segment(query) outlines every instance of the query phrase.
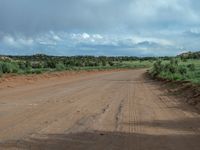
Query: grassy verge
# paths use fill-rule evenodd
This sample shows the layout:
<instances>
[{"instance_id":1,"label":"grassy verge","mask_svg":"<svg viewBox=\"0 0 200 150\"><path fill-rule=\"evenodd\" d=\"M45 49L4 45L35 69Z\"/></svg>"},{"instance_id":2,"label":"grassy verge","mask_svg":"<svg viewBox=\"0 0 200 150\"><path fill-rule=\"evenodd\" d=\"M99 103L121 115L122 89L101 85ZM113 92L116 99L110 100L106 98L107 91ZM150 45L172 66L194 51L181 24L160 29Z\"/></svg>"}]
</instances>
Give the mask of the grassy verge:
<instances>
[{"instance_id":1,"label":"grassy verge","mask_svg":"<svg viewBox=\"0 0 200 150\"><path fill-rule=\"evenodd\" d=\"M163 81L171 81L169 82L161 82L163 83L161 84L166 86L170 94L176 95L189 104L195 106L196 108L200 110L200 60L194 59L190 59L182 61L183 60L175 58L170 61L165 61L159 60L155 62L153 66L149 72L152 77Z\"/></svg>"},{"instance_id":2,"label":"grassy verge","mask_svg":"<svg viewBox=\"0 0 200 150\"><path fill-rule=\"evenodd\" d=\"M189 59L191 60L187 60L181 61L183 60L175 58L169 61L164 61L160 60L156 61L150 71L151 76L157 78L169 80L174 81L182 81L189 82L193 84L197 84L200 85L200 60L195 60Z\"/></svg>"},{"instance_id":3,"label":"grassy verge","mask_svg":"<svg viewBox=\"0 0 200 150\"><path fill-rule=\"evenodd\" d=\"M49 67L44 65L40 65L40 63L34 63L18 61L0 61L0 75L7 74L11 74L9 73L16 74L40 74L46 72L64 71L68 70L69 71L79 71L83 70L87 71L98 70L103 70L122 69L129 69L142 68L146 68L152 66L153 63L149 61L129 61L115 62L104 65L94 66L81 66L83 67L77 66L72 66L66 65L60 62L56 63L52 66L54 67Z\"/></svg>"}]
</instances>

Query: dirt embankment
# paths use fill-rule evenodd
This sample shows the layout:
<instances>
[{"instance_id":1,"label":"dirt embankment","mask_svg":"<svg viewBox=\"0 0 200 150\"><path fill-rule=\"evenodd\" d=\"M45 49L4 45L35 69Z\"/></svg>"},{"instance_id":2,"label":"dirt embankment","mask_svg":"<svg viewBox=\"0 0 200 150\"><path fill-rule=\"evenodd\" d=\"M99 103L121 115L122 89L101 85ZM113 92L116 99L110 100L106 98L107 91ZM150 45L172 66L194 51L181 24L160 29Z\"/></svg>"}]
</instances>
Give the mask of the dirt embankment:
<instances>
[{"instance_id":1,"label":"dirt embankment","mask_svg":"<svg viewBox=\"0 0 200 150\"><path fill-rule=\"evenodd\" d=\"M148 78L159 81L161 86L163 86L163 89L167 89L168 93L176 96L182 99L184 99L184 101L200 110L200 87L199 85L195 85L189 82L185 81L174 81L168 80L161 78L152 78L147 72L146 77Z\"/></svg>"},{"instance_id":2,"label":"dirt embankment","mask_svg":"<svg viewBox=\"0 0 200 150\"><path fill-rule=\"evenodd\" d=\"M42 82L47 81L51 82L51 80L56 80L59 78L64 78L65 80L67 79L70 81L74 80L72 79L77 79L77 77L86 77L92 75L94 75L100 73L106 73L113 72L124 71L128 69L115 69L113 70L102 70L80 71L71 71L53 72L48 72L40 74L19 75L15 74L7 74L0 77L0 89L11 88L15 88L13 87L19 86L31 84L35 84L37 82Z\"/></svg>"}]
</instances>

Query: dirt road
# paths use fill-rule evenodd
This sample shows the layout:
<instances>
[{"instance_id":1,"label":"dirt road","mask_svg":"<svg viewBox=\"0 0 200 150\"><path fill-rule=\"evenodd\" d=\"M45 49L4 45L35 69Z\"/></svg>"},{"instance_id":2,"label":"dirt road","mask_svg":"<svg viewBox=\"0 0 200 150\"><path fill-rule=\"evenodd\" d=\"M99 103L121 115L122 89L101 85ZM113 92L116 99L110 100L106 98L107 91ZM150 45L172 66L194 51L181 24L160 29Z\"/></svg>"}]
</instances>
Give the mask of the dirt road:
<instances>
[{"instance_id":1,"label":"dirt road","mask_svg":"<svg viewBox=\"0 0 200 150\"><path fill-rule=\"evenodd\" d=\"M144 76L145 69L138 70L100 73L86 76L78 76L71 81L63 77L48 81L37 81L33 84L29 84L13 87L4 88L0 89L0 149L13 149L68 150L200 150L200 116L196 110L165 93L159 85L150 80L145 79Z\"/></svg>"}]
</instances>

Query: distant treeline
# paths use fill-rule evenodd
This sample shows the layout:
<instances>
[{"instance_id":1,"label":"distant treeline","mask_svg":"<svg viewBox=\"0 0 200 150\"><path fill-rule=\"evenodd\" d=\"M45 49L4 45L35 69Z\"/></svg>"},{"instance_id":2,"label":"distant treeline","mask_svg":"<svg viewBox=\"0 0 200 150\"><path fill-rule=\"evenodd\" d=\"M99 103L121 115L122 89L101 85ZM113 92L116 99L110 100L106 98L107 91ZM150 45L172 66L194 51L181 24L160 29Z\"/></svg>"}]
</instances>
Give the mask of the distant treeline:
<instances>
[{"instance_id":1,"label":"distant treeline","mask_svg":"<svg viewBox=\"0 0 200 150\"><path fill-rule=\"evenodd\" d=\"M177 57L146 57L124 56L115 56L117 57L100 56L50 56L42 54L35 54L37 55L26 56L22 56L0 55L0 75L6 73L40 73L46 71L52 71L56 70L60 71L65 70L71 70L92 69L90 68L95 69L122 68L130 68L149 67L154 62L157 60L165 60L167 61ZM188 52L190 53L186 53L176 56L184 60L193 58L194 59L200 58L200 52L196 52L194 53Z\"/></svg>"},{"instance_id":2,"label":"distant treeline","mask_svg":"<svg viewBox=\"0 0 200 150\"><path fill-rule=\"evenodd\" d=\"M155 57L144 57L128 56L97 56L52 56L41 54L35 54L37 55L25 56L11 56L7 55L6 57L12 58L13 59L22 60L39 61L45 61L49 60L62 61L66 60L71 61L69 60L76 61L74 60L81 61L88 61L86 60L100 61L104 60L109 61L126 61L143 60L154 60L157 58Z\"/></svg>"},{"instance_id":3,"label":"distant treeline","mask_svg":"<svg viewBox=\"0 0 200 150\"><path fill-rule=\"evenodd\" d=\"M183 59L200 59L200 51L196 52L191 52L183 53L177 56Z\"/></svg>"},{"instance_id":4,"label":"distant treeline","mask_svg":"<svg viewBox=\"0 0 200 150\"><path fill-rule=\"evenodd\" d=\"M116 68L126 68L139 67L143 67L147 66L148 62L147 64L145 61L149 61L151 63L158 58L153 57L143 57L145 58L122 56L118 57L114 57L98 56L99 57L91 56L51 56L40 54L35 54L37 55L27 56L0 56L0 74L5 73L36 73L34 72L39 73L44 71L55 70L71 70L76 69L78 69L76 70L92 68L91 67L99 69ZM125 62L135 62L133 63L123 63ZM145 62L144 66L144 63L141 62ZM166 59L168 59L167 56ZM141 63L136 63L139 62Z\"/></svg>"}]
</instances>

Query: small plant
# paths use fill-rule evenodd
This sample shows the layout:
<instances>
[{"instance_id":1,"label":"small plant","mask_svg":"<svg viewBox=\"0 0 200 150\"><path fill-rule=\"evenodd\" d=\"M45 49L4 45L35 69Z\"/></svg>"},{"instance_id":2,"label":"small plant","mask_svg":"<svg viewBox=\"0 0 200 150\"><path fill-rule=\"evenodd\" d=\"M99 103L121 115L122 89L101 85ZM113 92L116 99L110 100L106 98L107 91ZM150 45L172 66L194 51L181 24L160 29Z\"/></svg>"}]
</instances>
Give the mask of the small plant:
<instances>
[{"instance_id":1,"label":"small plant","mask_svg":"<svg viewBox=\"0 0 200 150\"><path fill-rule=\"evenodd\" d=\"M0 77L3 73L3 70L1 62L0 65Z\"/></svg>"},{"instance_id":2,"label":"small plant","mask_svg":"<svg viewBox=\"0 0 200 150\"><path fill-rule=\"evenodd\" d=\"M57 64L56 65L56 70L59 71L65 70L65 65L63 63L59 63Z\"/></svg>"},{"instance_id":3,"label":"small plant","mask_svg":"<svg viewBox=\"0 0 200 150\"><path fill-rule=\"evenodd\" d=\"M3 62L2 65L2 72L5 73L17 73L19 70L19 66L15 63L7 62Z\"/></svg>"},{"instance_id":4,"label":"small plant","mask_svg":"<svg viewBox=\"0 0 200 150\"><path fill-rule=\"evenodd\" d=\"M158 60L154 63L153 68L151 74L154 76L160 75L158 74L162 71L163 67L161 63L163 62L160 60Z\"/></svg>"},{"instance_id":5,"label":"small plant","mask_svg":"<svg viewBox=\"0 0 200 150\"><path fill-rule=\"evenodd\" d=\"M179 65L178 70L181 75L185 75L187 72L187 68L184 66L180 66Z\"/></svg>"},{"instance_id":6,"label":"small plant","mask_svg":"<svg viewBox=\"0 0 200 150\"><path fill-rule=\"evenodd\" d=\"M187 66L190 72L191 71L195 71L195 65L193 64L188 64Z\"/></svg>"}]
</instances>

